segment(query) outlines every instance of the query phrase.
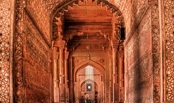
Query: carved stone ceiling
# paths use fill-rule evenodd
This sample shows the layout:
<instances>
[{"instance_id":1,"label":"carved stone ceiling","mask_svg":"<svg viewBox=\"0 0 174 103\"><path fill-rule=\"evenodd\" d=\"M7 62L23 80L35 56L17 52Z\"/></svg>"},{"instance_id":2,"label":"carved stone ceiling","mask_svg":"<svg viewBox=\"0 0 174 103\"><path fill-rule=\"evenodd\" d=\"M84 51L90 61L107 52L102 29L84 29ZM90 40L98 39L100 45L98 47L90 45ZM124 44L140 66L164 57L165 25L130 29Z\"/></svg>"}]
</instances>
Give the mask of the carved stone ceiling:
<instances>
[{"instance_id":1,"label":"carved stone ceiling","mask_svg":"<svg viewBox=\"0 0 174 103\"><path fill-rule=\"evenodd\" d=\"M69 8L68 12L65 12L65 16L64 14L65 19L65 23L67 27L65 28L69 31L71 31L70 33L74 31L79 32L86 32L90 33L99 32L111 33L112 31L112 27L111 23L112 19L112 15L109 10L105 7L98 6L96 2L91 2L89 1L85 3L83 2L79 2L78 6L74 6L73 8ZM85 5L86 3L86 7Z\"/></svg>"},{"instance_id":2,"label":"carved stone ceiling","mask_svg":"<svg viewBox=\"0 0 174 103\"><path fill-rule=\"evenodd\" d=\"M69 43L70 45L68 46L75 46L74 43L77 45L81 44L80 48L83 49L84 49L88 46L86 45L92 44L96 46L96 48L102 49L101 48L105 45L106 47L108 41L108 37L112 34L112 16L113 18L111 11L107 10L107 8L105 5L104 7L97 5L97 3L89 0L86 2L79 2L78 6L68 7L68 12L67 10L64 14L64 34L63 32L64 38L66 41L70 40ZM94 44L98 44L98 46L96 45Z\"/></svg>"}]
</instances>

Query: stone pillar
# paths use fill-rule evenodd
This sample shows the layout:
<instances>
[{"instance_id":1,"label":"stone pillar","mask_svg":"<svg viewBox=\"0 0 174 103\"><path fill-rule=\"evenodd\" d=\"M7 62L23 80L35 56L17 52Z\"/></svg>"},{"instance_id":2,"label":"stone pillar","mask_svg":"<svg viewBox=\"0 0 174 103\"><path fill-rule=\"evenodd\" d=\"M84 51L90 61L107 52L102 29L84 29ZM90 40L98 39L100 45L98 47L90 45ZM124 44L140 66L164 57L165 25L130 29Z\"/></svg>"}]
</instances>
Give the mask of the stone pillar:
<instances>
[{"instance_id":1,"label":"stone pillar","mask_svg":"<svg viewBox=\"0 0 174 103\"><path fill-rule=\"evenodd\" d=\"M118 91L116 91L118 86L116 85L117 83L117 76L118 78L117 73L118 75L117 70L117 54L118 48L117 50L118 46L118 40L115 40L115 39L111 41L112 51L112 72L113 70L112 75L112 79L113 77L112 82L112 103L115 103L117 101L118 102L115 97L117 96Z\"/></svg>"},{"instance_id":2,"label":"stone pillar","mask_svg":"<svg viewBox=\"0 0 174 103\"><path fill-rule=\"evenodd\" d=\"M112 59L113 64L112 67L113 65L112 70L113 68L113 74L112 72L113 80L112 78L113 81L112 88L113 86L112 91L112 96L113 94L112 98L112 102L114 103L115 101L115 87L116 75L115 77L116 73L116 48L113 48L112 51L112 57L113 61Z\"/></svg>"},{"instance_id":3,"label":"stone pillar","mask_svg":"<svg viewBox=\"0 0 174 103\"><path fill-rule=\"evenodd\" d=\"M64 61L65 67L64 65L65 69L65 101L68 103L69 99L69 93L68 90L69 92L68 85L68 69L67 65L69 64L67 64L69 53L68 51L67 53L67 48L65 48L65 63Z\"/></svg>"},{"instance_id":4,"label":"stone pillar","mask_svg":"<svg viewBox=\"0 0 174 103\"><path fill-rule=\"evenodd\" d=\"M58 68L59 83L59 103L65 103L65 85L64 72L63 72L65 68L64 67L64 63L63 65L64 61L64 54L63 50L64 52L65 41L61 39L63 38L61 34L60 33L59 31L59 36L57 40L56 40L54 45L57 47L58 47L59 55L58 53L59 56L58 63L59 65L58 66L59 70Z\"/></svg>"},{"instance_id":5,"label":"stone pillar","mask_svg":"<svg viewBox=\"0 0 174 103\"><path fill-rule=\"evenodd\" d=\"M58 103L59 101L59 90L58 83L59 85L58 80L59 82L58 77L58 56L57 47L53 46L53 74L54 86L53 91L54 89L54 103Z\"/></svg>"},{"instance_id":6,"label":"stone pillar","mask_svg":"<svg viewBox=\"0 0 174 103\"><path fill-rule=\"evenodd\" d=\"M63 45L59 45L59 75L60 83L59 81L60 95L60 103L64 103L65 101L65 84L64 75L65 77L63 70L64 69L63 62L63 48L64 50Z\"/></svg>"},{"instance_id":7,"label":"stone pillar","mask_svg":"<svg viewBox=\"0 0 174 103\"><path fill-rule=\"evenodd\" d=\"M73 67L74 69L73 62L73 58L72 56L69 60L70 73L69 76L70 74L69 82L70 86L69 84L69 94L70 98L69 96L69 102L72 103L74 102L74 89L73 91L74 87L74 83L73 80L74 82L73 73Z\"/></svg>"},{"instance_id":8,"label":"stone pillar","mask_svg":"<svg viewBox=\"0 0 174 103\"><path fill-rule=\"evenodd\" d=\"M123 65L124 61L123 63L124 59L124 52L123 45L120 45L119 48L119 56L118 60L119 62L118 66L119 66L118 72L119 76L118 79L119 77L119 102L123 102L124 100L124 82L123 84L124 80L124 75L123 74L124 70L123 72L124 68L124 63Z\"/></svg>"}]
</instances>

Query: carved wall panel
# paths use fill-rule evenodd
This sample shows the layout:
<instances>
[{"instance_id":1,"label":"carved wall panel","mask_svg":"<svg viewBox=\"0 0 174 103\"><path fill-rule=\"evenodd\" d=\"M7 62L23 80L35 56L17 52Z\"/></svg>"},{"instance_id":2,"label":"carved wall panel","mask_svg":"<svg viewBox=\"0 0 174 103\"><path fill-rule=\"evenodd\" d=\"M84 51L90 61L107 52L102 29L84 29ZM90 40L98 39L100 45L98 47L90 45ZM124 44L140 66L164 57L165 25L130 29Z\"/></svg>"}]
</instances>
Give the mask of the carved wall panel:
<instances>
[{"instance_id":1,"label":"carved wall panel","mask_svg":"<svg viewBox=\"0 0 174 103\"><path fill-rule=\"evenodd\" d=\"M166 38L165 43L166 41L165 49L165 53L166 57L165 58L166 72L164 72L166 76L166 86L164 86L166 89L165 93L166 95L165 99L167 100L164 102L170 102L170 103L174 102L174 75L173 77L174 73L174 38L173 40L174 36L174 10L173 12L174 6L174 1L172 0L164 0L164 26L165 40Z\"/></svg>"},{"instance_id":2,"label":"carved wall panel","mask_svg":"<svg viewBox=\"0 0 174 103\"><path fill-rule=\"evenodd\" d=\"M24 50L25 59L23 62L23 66L24 70L23 70L25 85L25 102L29 102L27 103L34 102L40 102L49 103L51 99L52 94L51 93L51 89L50 87L52 86L50 68L48 65L49 57L49 47L43 39L41 35L37 30L35 26L32 22L30 18L25 13L25 31L24 38L27 38L25 39Z\"/></svg>"},{"instance_id":3,"label":"carved wall panel","mask_svg":"<svg viewBox=\"0 0 174 103\"><path fill-rule=\"evenodd\" d=\"M36 27L36 26L28 14L24 9L26 3L22 0L18 0L20 1L16 1L16 22L14 40L14 100L15 98L14 102L24 103L22 102L31 103L42 102L47 103L51 102L51 98L52 96L51 92L52 81L51 77L50 68L48 64L49 58L49 47Z\"/></svg>"},{"instance_id":4,"label":"carved wall panel","mask_svg":"<svg viewBox=\"0 0 174 103\"><path fill-rule=\"evenodd\" d=\"M50 44L51 35L50 37L50 19L49 12L51 11L47 10L46 5L47 5L47 1L43 0L27 0L27 7L26 7L31 14L32 18L33 17L41 31L43 32L44 36L47 40Z\"/></svg>"},{"instance_id":5,"label":"carved wall panel","mask_svg":"<svg viewBox=\"0 0 174 103\"><path fill-rule=\"evenodd\" d=\"M27 20L28 22L27 21L25 25L26 27L26 42L27 50L26 50L27 52L35 62L37 62L40 66L46 70L48 70L48 60L49 48L48 46L41 36L32 23L30 19L27 18L26 22Z\"/></svg>"},{"instance_id":6,"label":"carved wall panel","mask_svg":"<svg viewBox=\"0 0 174 103\"><path fill-rule=\"evenodd\" d=\"M13 15L12 17L13 6L12 6L14 1L12 0L1 0L0 3L0 102L3 103L10 103L10 99L11 93L10 88L11 80L10 78L12 74L11 73L11 68L12 50L11 45L12 33L13 33L11 28L13 25L13 20L12 22Z\"/></svg>"}]
</instances>

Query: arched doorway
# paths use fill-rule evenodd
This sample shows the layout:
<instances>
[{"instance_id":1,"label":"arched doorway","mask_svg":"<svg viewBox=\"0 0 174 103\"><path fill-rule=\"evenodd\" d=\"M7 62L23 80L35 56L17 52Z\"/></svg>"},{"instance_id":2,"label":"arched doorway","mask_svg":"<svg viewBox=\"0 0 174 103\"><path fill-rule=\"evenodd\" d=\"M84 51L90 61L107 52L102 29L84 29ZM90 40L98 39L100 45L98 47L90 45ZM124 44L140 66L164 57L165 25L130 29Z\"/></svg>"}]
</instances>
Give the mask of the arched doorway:
<instances>
[{"instance_id":1,"label":"arched doorway","mask_svg":"<svg viewBox=\"0 0 174 103\"><path fill-rule=\"evenodd\" d=\"M170 5L171 2L165 3L167 0L158 1L158 0L151 2L148 1L145 3L138 0L136 1L136 0L131 1L131 3L128 1L128 3L125 1L124 0L115 0L115 1L118 1L118 3L115 3L115 4L120 4L118 6L124 6L124 7L122 7L125 10L125 16L129 16L124 18L129 18L126 20L126 22L129 22L128 24L132 21L132 22L136 22L135 26L134 23L131 23L131 26L130 27L128 26L128 29L131 28L132 30L130 30L131 33L131 35L136 34L134 33L135 30L137 32L138 31L138 34L142 34L143 36L140 37L151 37L143 34L149 34L145 28L145 32L144 29L141 28L142 27L144 28L145 27L144 24L146 24L146 27L151 27L151 29L149 29L151 32L152 38L149 39L140 38L140 44L142 43L142 39L146 41L153 41L153 43L150 44L154 44L152 45L153 52L150 51L150 53L149 54L153 54L153 60L152 59L149 59L147 61L152 60L154 62L149 64L153 64L153 70L155 74L151 76L153 76L153 83L151 83L151 84L154 84L151 86L152 88L151 91L153 91L151 94L154 94L154 96L152 95L152 96L150 95L152 98L143 96L143 98L150 98L152 101L153 97L155 98L155 100L162 101L162 99L168 98L169 95L171 97L170 93L173 93L173 92L166 92L167 91L173 91L170 89L170 86L167 85L171 85L172 86L172 83L171 84L168 84L168 80L166 80L166 83L163 83L163 80L160 81L161 78L163 78L163 75L164 75L164 80L169 78L171 80L170 76L171 77L170 71L168 72L168 67L169 67L169 70L171 65L174 65L165 61L168 61L169 58L171 60L173 59L171 55L173 53L171 49L171 46L173 43L168 43L168 42L173 42L173 39L172 39L169 37L169 39L168 38L165 38L163 39L163 33L166 31L165 33L167 32L166 36L168 37L170 35L172 37L172 29L170 30L169 29L161 30L163 27L171 28L172 27L172 22L170 22L172 19L169 20L168 18L172 18L173 16L171 16L170 9L172 5ZM22 59L19 60L19 58L23 58L23 50L21 49L23 47L23 43L25 44L25 41L21 43L21 38L22 40L24 39L22 37L24 36L21 34L26 33L26 31L22 29L25 28L25 26L26 24L25 23L23 24L23 21L27 21L24 19L25 17L23 17L26 14L23 12L24 7L26 9L28 5L26 6L25 2L23 0L19 0L19 2L18 1L16 3L17 6L16 7L17 9L15 11L17 11L16 16L15 18L18 18L15 20L16 21L15 29L16 29L15 38L14 38L14 47L15 49L14 49L14 58L15 58L14 63L15 65L14 65L15 70L14 71L18 71L14 73L14 79L16 77L19 78L20 77L20 79L15 79L15 85L17 85L17 87L14 87L15 89L14 90L17 88L18 90L14 92L14 95L20 96L20 98L16 100L20 100L24 96L18 93L23 93L23 92L21 92L23 89L18 89L18 88L21 88L21 78L23 78L22 75L18 75L24 73L22 68L22 62L21 61L24 61ZM10 12L10 10L8 9L10 6L7 6L6 4L10 5L11 2L10 3L7 0L6 2L3 2L3 6L4 8L7 8L7 9L3 9L4 13ZM39 16L40 17L41 15L40 14L44 14L45 12L43 12L43 11L47 11L45 9L41 8L43 11L41 11L38 15L32 15L36 13L37 14L37 13L35 12L36 10L34 9L33 12L35 12L35 13L32 14L31 17L33 16L33 17ZM6 35L8 32L6 32L8 30L9 31L9 29L6 30L6 28L10 28L3 24L2 22L2 26L5 26L5 28L3 27L3 30L5 30L5 36L14 36L12 35L13 33L11 33L11 35ZM12 22L14 18L6 17L7 15L5 15L5 17L3 17L3 22L5 22L6 23L6 18L8 18L8 20L12 19ZM146 66L147 62L146 63L142 63L143 64L137 63L140 64L140 66L135 66L139 68L144 68L147 70L147 68L143 66L143 67L141 67L142 64L144 65L145 64ZM36 6L38 5L38 2L36 3L36 5L32 5L33 6L33 8L39 9L38 12L40 10L39 7ZM134 71L132 69L130 69L131 71L126 72L128 74L130 73L132 75L134 74ZM165 44L164 42L164 47L160 47L161 44L163 44L163 42L161 42L166 40L167 43ZM162 25L163 23L166 24L167 21L167 24L170 22L170 25ZM141 46L143 48L143 51L148 52L140 45L140 47L138 47L139 50ZM160 53L163 52L167 51L166 53L168 54L164 54L164 57L163 54ZM133 53L130 53L131 56L130 57L132 57L132 54L134 55L137 55L136 53L134 54L134 52ZM134 68L133 69L136 68L135 67L131 65L131 63L127 65L128 65ZM35 24L37 28L38 21L36 21L36 23L32 23ZM146 78L145 79L144 78L140 80L147 80L147 81L150 81L149 79L148 80ZM140 36L139 35L136 35L137 37L134 37L139 39ZM107 1L107 0L97 0L100 3L100 1ZM72 2L78 2L76 0L71 0ZM133 77L133 80L130 77L129 80L135 81ZM168 99L163 101L168 101L173 98L169 98L169 100ZM150 21L150 23L148 25L146 21ZM163 96L163 93L161 93L161 91L164 92L164 98L162 97ZM168 7L164 11L163 8L166 8L164 6ZM133 87L128 86L128 88L133 88L134 89L134 86ZM4 31L2 33L0 33L2 37L2 34L4 35ZM9 54L8 52L10 51L5 51L5 53ZM140 57L135 57L135 61L137 58L139 59ZM48 1L56 1L56 0L47 0ZM139 29L132 29L132 27L134 28L135 27ZM41 1L42 4L47 4ZM6 47L6 45L3 45L3 48ZM168 57L166 59L162 60L163 58ZM3 58L3 61L6 60L6 58ZM12 62L7 59L7 62ZM165 17L163 18L163 16L165 12ZM39 19L39 20L43 21L44 19ZM6 24L8 24L10 25L11 23L10 22ZM129 61L129 60L133 60L128 58L128 59L126 58ZM161 66L162 69L160 69L159 65ZM144 74L150 74L151 75L150 73L144 73ZM132 39L131 37L129 38L128 42L130 39ZM137 40L133 39L133 42ZM170 45L169 49L168 49L168 45ZM167 48L166 50L163 50L164 48ZM1 52L2 55L4 55L4 53ZM166 65L167 69L165 69L165 65ZM145 71L141 69L143 73ZM146 75L141 77L147 77ZM8 84L5 84L8 88ZM8 13L9 16L12 14ZM4 71L4 66L0 68L3 68ZM125 3L120 3L120 1ZM157 14L162 14L162 15L157 15ZM138 44L139 41L138 42L134 42ZM129 48L134 50L134 48ZM9 66L9 64L4 64ZM133 11L129 14L130 11ZM133 95L130 93L130 96ZM65 0L69 2L69 0ZM130 6L130 10L128 10ZM14 11L13 9L11 9L12 11ZM36 33L32 33L32 34L36 34ZM7 40L3 40L3 42ZM162 73L160 74L160 70ZM128 83L128 85L132 83ZM14 2L14 0L11 1ZM46 0L44 0L44 2L46 1ZM111 0L111 1L114 1L114 0ZM130 4L130 5L127 5L127 4ZM4 18L5 18L5 21L4 21ZM134 19L137 19L134 21ZM12 26L13 26L13 23L12 23ZM23 24L23 25L20 25L20 24ZM37 30L37 31L40 31L40 30ZM21 32L21 31L24 31L24 32ZM130 44L133 44L132 42ZM11 48L14 48L11 46ZM132 46L132 47L135 47L135 46ZM170 51L168 52L168 50L170 50ZM48 53L45 53L45 54L48 54ZM161 62L158 61L161 60ZM167 74L164 73L167 72ZM35 78L38 78L35 76ZM40 39L39 41L42 40ZM163 3L165 4L163 5ZM170 4L168 5L168 3ZM138 4L137 6L136 4ZM59 5L61 7L61 5ZM125 7L124 5L126 5ZM143 6L141 6L142 4ZM150 8L149 6L151 6ZM142 16L141 14L143 14ZM146 17L148 17L147 19ZM161 19L163 19L162 21ZM17 24L18 26L16 26ZM45 26L44 24L43 26ZM41 35L42 33L40 33ZM35 44L37 44L36 42ZM161 49L160 51L159 49ZM25 61L26 59L24 59ZM38 60L36 59L36 61ZM45 58L44 60L46 60ZM135 62L134 64L136 64ZM36 69L34 69L35 71ZM6 81L6 79L4 79ZM140 79L138 79L139 81ZM143 83L145 82L143 81ZM17 83L19 83L18 85ZM165 90L163 91L163 89ZM141 96L140 98L142 98ZM160 98L161 100L159 100ZM61 0L64 1L64 0ZM84 0L81 0L84 1ZM94 0L91 0L94 1ZM5 3L5 6L4 3ZM62 3L59 3L62 4ZM14 7L11 7L14 8ZM159 8L156 8L159 7ZM2 17L1 17L2 20ZM38 53L38 52L35 52ZM142 56L142 55L139 55ZM40 56L43 57L43 56ZM42 60L43 63L43 60ZM163 67L164 64L164 67ZM26 83L26 80L25 83ZM48 84L48 81L47 84ZM150 83L147 83L150 84ZM49 4L50 5L50 3ZM60 10L60 9L58 11ZM164 86L164 88L163 87Z\"/></svg>"},{"instance_id":2,"label":"arched doorway","mask_svg":"<svg viewBox=\"0 0 174 103\"><path fill-rule=\"evenodd\" d=\"M74 92L75 90L75 95L76 99L79 99L74 101L76 101L80 100L83 96L85 100L88 100L92 102L99 101L103 101L103 93L104 95L103 86L103 82L105 81L102 81L102 76L103 76L101 72L98 71L98 69L90 65L86 65L86 66L79 68L79 69L76 74L76 84L75 88Z\"/></svg>"},{"instance_id":3,"label":"arched doorway","mask_svg":"<svg viewBox=\"0 0 174 103\"><path fill-rule=\"evenodd\" d=\"M124 95L124 89L123 71L124 73L123 66L123 56L119 56L124 53L123 49L124 33L124 22L121 12L115 6L104 0L102 2L103 6L100 5L101 1L83 0L81 1L73 2L73 1L66 4L62 4L62 8L57 8L56 12L52 14L54 15L53 22L57 22L52 25L54 30L53 31L53 35L56 39L53 44L55 52L58 52L59 57L57 60L59 61L57 65L59 65L58 70L60 77L60 81L66 81L60 83L58 87L65 90L64 88L68 88L66 92L69 94L69 102L73 103L74 102L78 103L78 101L81 95L80 87L81 83L83 77L77 78L77 74L86 67L91 66L90 63L93 63L99 65L104 68L104 72L101 68L93 67L99 71L101 76L99 80L98 80L102 86L100 88L98 84L97 92L98 100L104 103L107 102L123 101ZM60 101L64 101L63 97L64 97L65 93L56 89L58 91L54 94L59 95ZM68 58L66 55L67 51L69 53ZM75 6L71 6L71 4L75 3ZM111 7L109 11L107 7ZM64 87L65 84L68 87ZM61 94L56 94L58 92ZM83 63L89 64L87 65ZM90 95L89 93L86 94Z\"/></svg>"}]
</instances>

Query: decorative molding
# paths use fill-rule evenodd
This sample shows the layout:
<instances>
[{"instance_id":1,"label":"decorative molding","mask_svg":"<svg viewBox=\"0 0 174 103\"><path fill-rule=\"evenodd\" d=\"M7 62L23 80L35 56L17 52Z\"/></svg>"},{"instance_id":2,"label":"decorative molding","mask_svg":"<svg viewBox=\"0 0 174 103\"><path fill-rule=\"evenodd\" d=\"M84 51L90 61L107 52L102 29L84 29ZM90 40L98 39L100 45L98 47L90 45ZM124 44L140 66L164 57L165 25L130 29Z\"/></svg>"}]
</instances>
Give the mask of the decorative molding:
<instances>
[{"instance_id":1,"label":"decorative molding","mask_svg":"<svg viewBox=\"0 0 174 103\"><path fill-rule=\"evenodd\" d=\"M154 103L160 103L161 101L161 87L160 82L161 82L160 78L161 80L161 75L160 71L161 67L160 68L161 64L160 59L161 61L160 51L161 47L160 49L160 25L159 20L160 22L159 17L159 1L157 0L149 0L149 2L151 6L151 21L152 29L151 27L152 31L152 49L153 65L153 84L154 82L153 86L154 90L153 88L153 97L154 95L153 99Z\"/></svg>"},{"instance_id":2,"label":"decorative molding","mask_svg":"<svg viewBox=\"0 0 174 103\"><path fill-rule=\"evenodd\" d=\"M23 73L23 59L22 61L23 55L23 44L24 46L23 42L24 38L23 37L24 23L23 25L24 17L24 10L25 4L24 0L16 0L15 17L15 31L13 44L14 48L13 46L14 56L14 65L13 63L14 69L13 67L14 74L13 79L14 77L14 102L16 102L23 103L24 101L24 96L25 98L24 92L25 94L24 89L24 84L23 80L24 82Z\"/></svg>"}]
</instances>

